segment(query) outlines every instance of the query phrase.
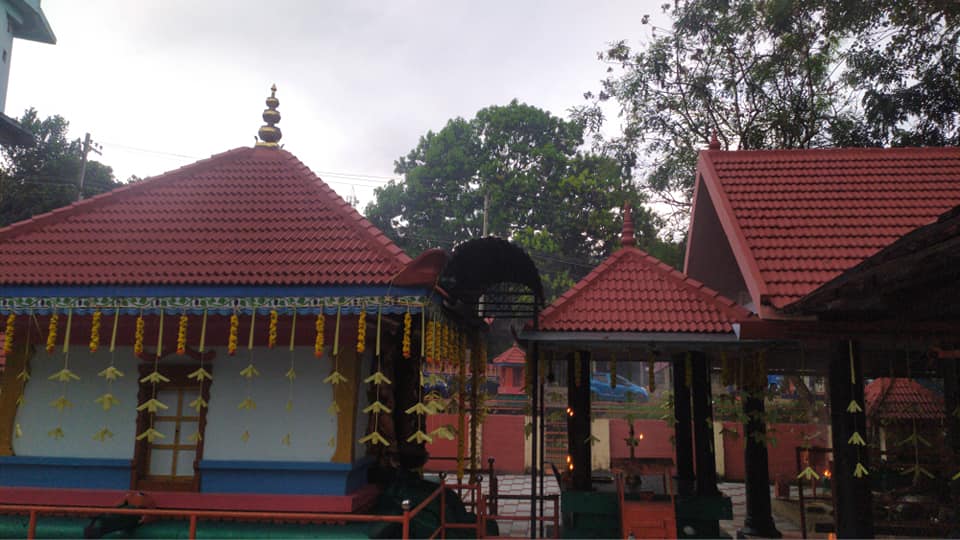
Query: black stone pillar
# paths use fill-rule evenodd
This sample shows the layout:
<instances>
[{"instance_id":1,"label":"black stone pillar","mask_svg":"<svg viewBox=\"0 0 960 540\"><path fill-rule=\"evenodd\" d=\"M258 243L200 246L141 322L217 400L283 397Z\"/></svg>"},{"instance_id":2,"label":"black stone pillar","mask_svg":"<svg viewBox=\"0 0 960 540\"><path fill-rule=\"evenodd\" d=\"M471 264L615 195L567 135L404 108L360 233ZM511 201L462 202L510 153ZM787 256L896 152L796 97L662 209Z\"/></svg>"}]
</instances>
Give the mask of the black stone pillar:
<instances>
[{"instance_id":1,"label":"black stone pillar","mask_svg":"<svg viewBox=\"0 0 960 540\"><path fill-rule=\"evenodd\" d=\"M829 375L833 457L834 465L831 483L833 488L838 538L873 538L872 501L869 476L857 478L853 475L858 462L869 470L868 453L866 448L853 445L847 442L855 430L866 439L867 435L866 426L862 363L857 345L845 341L838 343L830 362ZM855 413L848 412L851 401L855 401L861 410Z\"/></svg>"},{"instance_id":2,"label":"black stone pillar","mask_svg":"<svg viewBox=\"0 0 960 540\"><path fill-rule=\"evenodd\" d=\"M690 389L686 383L687 378L686 373L686 353L681 353L673 356L673 379L675 428L676 462L677 474L676 478L678 495L692 495L694 490L694 459Z\"/></svg>"},{"instance_id":3,"label":"black stone pillar","mask_svg":"<svg viewBox=\"0 0 960 540\"><path fill-rule=\"evenodd\" d=\"M766 434L764 395L764 387L750 388L745 392L743 404L744 412L748 419L745 425L745 479L746 513L743 528L738 531L738 536L747 537L781 538L782 534L777 529L772 517Z\"/></svg>"},{"instance_id":4,"label":"black stone pillar","mask_svg":"<svg viewBox=\"0 0 960 540\"><path fill-rule=\"evenodd\" d=\"M590 438L591 434L590 374L590 366L591 356L589 352L580 352L573 355L568 363L568 407L573 414L568 416L568 447L574 468L572 472L572 489L587 491L592 489L591 466L592 462ZM574 359L579 355L579 362ZM579 367L579 378L576 374Z\"/></svg>"},{"instance_id":5,"label":"black stone pillar","mask_svg":"<svg viewBox=\"0 0 960 540\"><path fill-rule=\"evenodd\" d=\"M710 380L710 361L703 352L692 353L691 361L693 370L692 386L693 422L695 439L696 485L696 494L703 496L718 496L716 462L714 447L712 396Z\"/></svg>"}]
</instances>

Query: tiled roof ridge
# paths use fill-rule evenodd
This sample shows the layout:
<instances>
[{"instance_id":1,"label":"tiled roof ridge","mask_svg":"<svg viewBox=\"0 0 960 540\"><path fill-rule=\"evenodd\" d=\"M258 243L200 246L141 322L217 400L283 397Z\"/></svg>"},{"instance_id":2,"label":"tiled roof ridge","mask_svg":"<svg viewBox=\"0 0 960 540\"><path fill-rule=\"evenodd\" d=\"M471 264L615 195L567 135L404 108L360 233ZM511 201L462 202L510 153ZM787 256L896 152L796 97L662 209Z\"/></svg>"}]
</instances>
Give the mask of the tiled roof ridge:
<instances>
[{"instance_id":1,"label":"tiled roof ridge","mask_svg":"<svg viewBox=\"0 0 960 540\"><path fill-rule=\"evenodd\" d=\"M349 222L355 225L359 233L364 235L390 258L396 259L399 264L404 265L409 264L412 260L403 250L338 194L306 165L291 153L285 150L279 150L285 154L285 158L293 166L298 169L310 179L309 185L318 190L331 201L333 210L338 212Z\"/></svg>"},{"instance_id":2,"label":"tiled roof ridge","mask_svg":"<svg viewBox=\"0 0 960 540\"><path fill-rule=\"evenodd\" d=\"M121 198L174 181L187 174L197 174L205 172L212 167L220 165L223 159L244 153L244 151L252 151L251 147L238 147L151 177L146 178L136 183L126 183L106 192L78 201L0 228L0 240L6 240L62 221L71 217L93 211Z\"/></svg>"},{"instance_id":3,"label":"tiled roof ridge","mask_svg":"<svg viewBox=\"0 0 960 540\"><path fill-rule=\"evenodd\" d=\"M728 316L735 319L742 319L754 317L750 311L698 281L693 279L641 249L636 247L628 246L620 249L612 254L586 276L562 295L541 313L541 319L545 320L553 313L560 310L562 306L571 301L586 289L620 259L632 254L640 257L645 263L658 271L663 275L689 291L700 297L706 302L715 306Z\"/></svg>"},{"instance_id":4,"label":"tiled roof ridge","mask_svg":"<svg viewBox=\"0 0 960 540\"><path fill-rule=\"evenodd\" d=\"M495 357L491 362L495 364L509 362L507 361L512 361L512 357L518 352L525 356L526 352L523 348L518 345L519 344L514 343L511 347L507 349ZM518 361L522 363L522 360Z\"/></svg>"},{"instance_id":5,"label":"tiled roof ridge","mask_svg":"<svg viewBox=\"0 0 960 540\"><path fill-rule=\"evenodd\" d=\"M921 146L917 147L834 147L812 148L766 149L720 150L701 150L712 157L733 158L740 156L774 156L778 155L800 157L821 154L870 154L870 159L876 159L876 155L907 154L914 154L918 152L948 156L955 156L960 155L960 147L948 146ZM810 159L804 159L801 161L810 161Z\"/></svg>"}]
</instances>

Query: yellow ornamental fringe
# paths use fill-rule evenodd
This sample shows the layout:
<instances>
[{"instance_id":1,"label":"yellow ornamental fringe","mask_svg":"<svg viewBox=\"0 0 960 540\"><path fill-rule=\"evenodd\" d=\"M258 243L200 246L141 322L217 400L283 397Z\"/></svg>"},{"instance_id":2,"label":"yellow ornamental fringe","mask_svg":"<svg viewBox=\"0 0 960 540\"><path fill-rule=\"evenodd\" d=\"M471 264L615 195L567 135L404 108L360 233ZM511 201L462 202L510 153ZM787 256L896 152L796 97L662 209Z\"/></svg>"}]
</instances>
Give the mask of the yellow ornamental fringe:
<instances>
[{"instance_id":1,"label":"yellow ornamental fringe","mask_svg":"<svg viewBox=\"0 0 960 540\"><path fill-rule=\"evenodd\" d=\"M432 443L433 441L432 437L431 437L420 430L418 430L406 439L407 442L415 442L418 444L428 443Z\"/></svg>"},{"instance_id":2,"label":"yellow ornamental fringe","mask_svg":"<svg viewBox=\"0 0 960 540\"><path fill-rule=\"evenodd\" d=\"M188 378L201 382L205 380L212 380L212 375L206 370L202 367L201 367L187 375Z\"/></svg>"},{"instance_id":3,"label":"yellow ornamental fringe","mask_svg":"<svg viewBox=\"0 0 960 540\"><path fill-rule=\"evenodd\" d=\"M325 319L324 315L321 313L317 315L315 323L316 334L314 356L319 359L322 358L324 343L324 333Z\"/></svg>"},{"instance_id":4,"label":"yellow ornamental fringe","mask_svg":"<svg viewBox=\"0 0 960 540\"><path fill-rule=\"evenodd\" d=\"M376 431L375 431L357 441L362 444L370 443L374 445L390 446L390 443L381 435Z\"/></svg>"},{"instance_id":5,"label":"yellow ornamental fringe","mask_svg":"<svg viewBox=\"0 0 960 540\"><path fill-rule=\"evenodd\" d=\"M113 366L109 366L103 370L98 373L98 376L105 378L106 381L112 382L124 376L123 372L122 372Z\"/></svg>"},{"instance_id":6,"label":"yellow ornamental fringe","mask_svg":"<svg viewBox=\"0 0 960 540\"><path fill-rule=\"evenodd\" d=\"M412 316L409 310L404 314L404 322L402 342L402 354L403 358L408 359L411 357L411 346Z\"/></svg>"},{"instance_id":7,"label":"yellow ornamental fringe","mask_svg":"<svg viewBox=\"0 0 960 540\"><path fill-rule=\"evenodd\" d=\"M4 351L5 354L10 354L13 350L13 345L16 314L10 313L7 318L5 330Z\"/></svg>"},{"instance_id":8,"label":"yellow ornamental fringe","mask_svg":"<svg viewBox=\"0 0 960 540\"><path fill-rule=\"evenodd\" d=\"M110 393L105 393L93 401L96 403L100 404L104 411L109 411L114 405L118 405L121 403Z\"/></svg>"},{"instance_id":9,"label":"yellow ornamental fringe","mask_svg":"<svg viewBox=\"0 0 960 540\"><path fill-rule=\"evenodd\" d=\"M863 410L856 400L851 400L846 410L848 412L853 414L858 413L863 411Z\"/></svg>"},{"instance_id":10,"label":"yellow ornamental fringe","mask_svg":"<svg viewBox=\"0 0 960 540\"><path fill-rule=\"evenodd\" d=\"M440 438L448 440L453 440L456 438L456 434L453 429L449 426L445 425L437 428L430 433L430 436L434 438Z\"/></svg>"},{"instance_id":11,"label":"yellow ornamental fringe","mask_svg":"<svg viewBox=\"0 0 960 540\"><path fill-rule=\"evenodd\" d=\"M349 381L337 371L334 371L327 377L322 381L325 383L334 385L344 383Z\"/></svg>"},{"instance_id":12,"label":"yellow ornamental fringe","mask_svg":"<svg viewBox=\"0 0 960 540\"><path fill-rule=\"evenodd\" d=\"M135 332L134 353L138 356L142 355L144 350L143 345L144 345L145 325L142 314L136 319Z\"/></svg>"},{"instance_id":13,"label":"yellow ornamental fringe","mask_svg":"<svg viewBox=\"0 0 960 540\"><path fill-rule=\"evenodd\" d=\"M268 348L272 349L276 346L277 336L278 312L272 309L269 313L268 340Z\"/></svg>"},{"instance_id":14,"label":"yellow ornamental fringe","mask_svg":"<svg viewBox=\"0 0 960 540\"><path fill-rule=\"evenodd\" d=\"M427 364L433 364L433 328L434 322L430 321L426 323L426 327L424 339L424 354Z\"/></svg>"},{"instance_id":15,"label":"yellow ornamental fringe","mask_svg":"<svg viewBox=\"0 0 960 540\"><path fill-rule=\"evenodd\" d=\"M235 313L230 316L230 323L228 341L227 353L232 356L235 355L238 345L238 337L239 319L238 315Z\"/></svg>"},{"instance_id":16,"label":"yellow ornamental fringe","mask_svg":"<svg viewBox=\"0 0 960 540\"><path fill-rule=\"evenodd\" d=\"M157 371L154 371L149 374L141 378L139 382L142 383L151 383L156 384L170 382L170 379L164 376Z\"/></svg>"},{"instance_id":17,"label":"yellow ornamental fringe","mask_svg":"<svg viewBox=\"0 0 960 540\"><path fill-rule=\"evenodd\" d=\"M58 318L58 314L55 312L51 315L48 327L48 333L46 345L46 350L48 354L52 354L56 347L57 332Z\"/></svg>"},{"instance_id":18,"label":"yellow ornamental fringe","mask_svg":"<svg viewBox=\"0 0 960 540\"><path fill-rule=\"evenodd\" d=\"M48 431L47 435L55 439L60 439L64 437L65 435L61 427L58 426L52 430Z\"/></svg>"},{"instance_id":19,"label":"yellow ornamental fringe","mask_svg":"<svg viewBox=\"0 0 960 540\"><path fill-rule=\"evenodd\" d=\"M848 440L848 444L853 445L865 446L866 444L859 432L854 432Z\"/></svg>"},{"instance_id":20,"label":"yellow ornamental fringe","mask_svg":"<svg viewBox=\"0 0 960 540\"><path fill-rule=\"evenodd\" d=\"M200 408L208 408L208 403L200 396L199 396L189 403L189 407L195 409L199 414Z\"/></svg>"},{"instance_id":21,"label":"yellow ornamental fringe","mask_svg":"<svg viewBox=\"0 0 960 540\"><path fill-rule=\"evenodd\" d=\"M109 438L113 438L114 434L108 428L104 427L91 437L95 440L102 442Z\"/></svg>"},{"instance_id":22,"label":"yellow ornamental fringe","mask_svg":"<svg viewBox=\"0 0 960 540\"><path fill-rule=\"evenodd\" d=\"M818 480L821 478L812 467L808 466L799 474L798 473L797 479L814 480Z\"/></svg>"},{"instance_id":23,"label":"yellow ornamental fringe","mask_svg":"<svg viewBox=\"0 0 960 540\"><path fill-rule=\"evenodd\" d=\"M869 475L869 472L859 461L856 465L854 473L853 473L856 478L861 478L865 476Z\"/></svg>"},{"instance_id":24,"label":"yellow ornamental fringe","mask_svg":"<svg viewBox=\"0 0 960 540\"><path fill-rule=\"evenodd\" d=\"M151 413L155 413L161 410L167 410L168 406L163 403L155 398L150 399L137 407L137 411L141 411L141 412L145 410Z\"/></svg>"},{"instance_id":25,"label":"yellow ornamental fringe","mask_svg":"<svg viewBox=\"0 0 960 540\"><path fill-rule=\"evenodd\" d=\"M361 353L365 352L366 317L366 313L361 306L361 310L358 317L356 352Z\"/></svg>"},{"instance_id":26,"label":"yellow ornamental fringe","mask_svg":"<svg viewBox=\"0 0 960 540\"><path fill-rule=\"evenodd\" d=\"M179 318L177 342L177 346L176 353L179 355L184 355L186 351L187 332L188 324L188 316L184 313Z\"/></svg>"},{"instance_id":27,"label":"yellow ornamental fringe","mask_svg":"<svg viewBox=\"0 0 960 540\"><path fill-rule=\"evenodd\" d=\"M297 375L294 368L292 367L288 369L288 370L285 374L285 378L292 382L296 379Z\"/></svg>"},{"instance_id":28,"label":"yellow ornamental fringe","mask_svg":"<svg viewBox=\"0 0 960 540\"><path fill-rule=\"evenodd\" d=\"M163 434L152 427L151 427L146 430L138 435L137 434L136 440L139 441L145 439L151 443L159 439L164 439L165 437Z\"/></svg>"},{"instance_id":29,"label":"yellow ornamental fringe","mask_svg":"<svg viewBox=\"0 0 960 540\"><path fill-rule=\"evenodd\" d=\"M100 347L100 320L103 316L99 309L93 312L93 320L90 324L90 352L96 352Z\"/></svg>"},{"instance_id":30,"label":"yellow ornamental fringe","mask_svg":"<svg viewBox=\"0 0 960 540\"><path fill-rule=\"evenodd\" d=\"M364 383L368 384L372 383L375 385L387 384L388 385L392 384L392 381L384 375L381 371L378 371L373 374L365 379L364 378Z\"/></svg>"},{"instance_id":31,"label":"yellow ornamental fringe","mask_svg":"<svg viewBox=\"0 0 960 540\"><path fill-rule=\"evenodd\" d=\"M429 415L433 412L426 406L423 403L419 402L404 411L406 414Z\"/></svg>"},{"instance_id":32,"label":"yellow ornamental fringe","mask_svg":"<svg viewBox=\"0 0 960 540\"><path fill-rule=\"evenodd\" d=\"M392 413L392 410L384 405L379 401L373 401L375 402L363 409L363 413L369 414L371 412L376 414L381 412L389 414Z\"/></svg>"},{"instance_id":33,"label":"yellow ornamental fringe","mask_svg":"<svg viewBox=\"0 0 960 540\"><path fill-rule=\"evenodd\" d=\"M248 397L241 401L237 408L243 410L251 410L256 408L256 404L254 400Z\"/></svg>"}]
</instances>

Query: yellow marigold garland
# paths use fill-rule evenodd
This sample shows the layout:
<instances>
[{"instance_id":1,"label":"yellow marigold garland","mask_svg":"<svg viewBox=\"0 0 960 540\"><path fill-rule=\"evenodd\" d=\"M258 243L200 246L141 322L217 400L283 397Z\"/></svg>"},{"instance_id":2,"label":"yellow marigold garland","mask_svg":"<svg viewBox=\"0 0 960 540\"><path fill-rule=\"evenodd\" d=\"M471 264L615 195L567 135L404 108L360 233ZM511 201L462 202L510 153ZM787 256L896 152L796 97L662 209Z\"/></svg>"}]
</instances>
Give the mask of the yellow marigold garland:
<instances>
[{"instance_id":1,"label":"yellow marigold garland","mask_svg":"<svg viewBox=\"0 0 960 540\"><path fill-rule=\"evenodd\" d=\"M92 315L91 332L89 347L90 352L94 353L98 351L100 340L100 334L102 314L98 308Z\"/></svg>"},{"instance_id":2,"label":"yellow marigold garland","mask_svg":"<svg viewBox=\"0 0 960 540\"><path fill-rule=\"evenodd\" d=\"M13 350L13 346L15 322L16 317L14 313L9 313L6 323L5 331L4 350L5 354L10 354Z\"/></svg>"},{"instance_id":3,"label":"yellow marigold garland","mask_svg":"<svg viewBox=\"0 0 960 540\"><path fill-rule=\"evenodd\" d=\"M230 318L230 322L228 342L228 355L235 355L238 345L238 338L239 318L237 314L233 313Z\"/></svg>"},{"instance_id":4,"label":"yellow marigold garland","mask_svg":"<svg viewBox=\"0 0 960 540\"><path fill-rule=\"evenodd\" d=\"M427 364L429 365L433 363L433 321L426 321L425 326L423 340L424 357Z\"/></svg>"},{"instance_id":5,"label":"yellow marigold garland","mask_svg":"<svg viewBox=\"0 0 960 540\"><path fill-rule=\"evenodd\" d=\"M402 341L402 354L403 358L408 359L411 357L411 340L412 320L412 316L408 307L407 311L404 316L404 323Z\"/></svg>"},{"instance_id":6,"label":"yellow marigold garland","mask_svg":"<svg viewBox=\"0 0 960 540\"><path fill-rule=\"evenodd\" d=\"M272 309L269 313L268 340L268 348L272 349L276 346L277 336L278 312Z\"/></svg>"},{"instance_id":7,"label":"yellow marigold garland","mask_svg":"<svg viewBox=\"0 0 960 540\"><path fill-rule=\"evenodd\" d=\"M51 315L48 327L48 333L46 347L47 354L53 354L56 348L58 318L58 314L54 311Z\"/></svg>"},{"instance_id":8,"label":"yellow marigold garland","mask_svg":"<svg viewBox=\"0 0 960 540\"><path fill-rule=\"evenodd\" d=\"M186 313L182 313L179 319L176 352L179 355L184 355L186 351L187 332L188 324L188 317Z\"/></svg>"},{"instance_id":9,"label":"yellow marigold garland","mask_svg":"<svg viewBox=\"0 0 960 540\"><path fill-rule=\"evenodd\" d=\"M138 356L143 353L144 331L145 323L141 312L136 320L135 327L135 332L134 353Z\"/></svg>"},{"instance_id":10,"label":"yellow marigold garland","mask_svg":"<svg viewBox=\"0 0 960 540\"><path fill-rule=\"evenodd\" d=\"M324 336L325 318L322 312L317 315L315 323L316 334L314 354L317 359L322 358L324 343Z\"/></svg>"},{"instance_id":11,"label":"yellow marigold garland","mask_svg":"<svg viewBox=\"0 0 960 540\"><path fill-rule=\"evenodd\" d=\"M366 313L362 305L358 318L357 336L356 351L362 354L365 350L366 320Z\"/></svg>"}]
</instances>

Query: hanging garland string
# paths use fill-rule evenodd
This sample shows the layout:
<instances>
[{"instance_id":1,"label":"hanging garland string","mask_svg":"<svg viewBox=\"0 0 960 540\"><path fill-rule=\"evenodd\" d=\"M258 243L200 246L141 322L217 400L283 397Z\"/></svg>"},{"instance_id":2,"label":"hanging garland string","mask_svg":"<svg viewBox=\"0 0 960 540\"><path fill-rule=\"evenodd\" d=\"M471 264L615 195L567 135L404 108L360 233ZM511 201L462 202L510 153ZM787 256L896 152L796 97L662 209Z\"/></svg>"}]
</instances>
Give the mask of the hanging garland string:
<instances>
[{"instance_id":1,"label":"hanging garland string","mask_svg":"<svg viewBox=\"0 0 960 540\"><path fill-rule=\"evenodd\" d=\"M101 405L104 411L108 411L114 406L120 404L120 400L116 399L112 392L112 383L125 375L115 366L116 344L116 338L118 331L119 309L115 309L115 313L113 323L109 348L110 358L108 366L99 372L98 376L104 378L106 385L106 392L93 401ZM112 438L114 434L105 425L92 437L96 440L103 442L108 438ZM91 349L93 349L94 339L91 337ZM99 335L95 341L99 342Z\"/></svg>"},{"instance_id":2,"label":"hanging garland string","mask_svg":"<svg viewBox=\"0 0 960 540\"><path fill-rule=\"evenodd\" d=\"M288 380L288 399L285 408L288 414L292 411L294 399L294 382L297 376L295 369L295 336L297 312L294 310L292 319L290 339L289 342L290 366L285 375ZM291 433L287 432L284 436L281 441L284 446L291 446ZM289 421L286 425L293 425ZM274 332L276 331L274 326Z\"/></svg>"},{"instance_id":3,"label":"hanging garland string","mask_svg":"<svg viewBox=\"0 0 960 540\"><path fill-rule=\"evenodd\" d=\"M13 346L16 315L11 312L8 316L6 321L4 345L3 349L5 354L7 355L11 354L13 350Z\"/></svg>"},{"instance_id":4,"label":"hanging garland string","mask_svg":"<svg viewBox=\"0 0 960 540\"><path fill-rule=\"evenodd\" d=\"M857 453L857 462L854 469L853 476L859 479L869 475L869 471L862 463L861 449L866 445L865 441L856 429L848 440L848 444L856 447ZM855 360L853 344L853 340L848 340L848 353L850 365L851 381L851 393L854 397L856 394L857 375L855 367ZM848 406L847 411L854 416L863 411L862 406L853 398Z\"/></svg>"},{"instance_id":5,"label":"hanging garland string","mask_svg":"<svg viewBox=\"0 0 960 540\"><path fill-rule=\"evenodd\" d=\"M206 308L203 309L200 338L198 348L200 363L198 369L188 375L188 378L197 381L198 385L198 393L196 398L190 402L189 407L193 408L199 417L201 410L208 407L208 403L203 397L203 385L205 380L212 380L212 376L205 368L204 362L205 340L208 314ZM196 444L203 439L199 431L199 426L197 431L186 439Z\"/></svg>"},{"instance_id":6,"label":"hanging garland string","mask_svg":"<svg viewBox=\"0 0 960 540\"><path fill-rule=\"evenodd\" d=\"M61 369L47 378L50 380L61 383L61 395L56 399L50 402L50 406L58 409L58 425L53 429L48 432L48 436L57 439L62 439L65 435L62 427L63 421L62 421L64 410L68 408L72 408L73 404L68 400L68 384L72 381L80 380L80 377L73 373L69 368L69 344L72 321L72 308L68 308L67 322L64 332L63 351L63 364ZM52 328L54 339L56 338L56 324L52 316L50 328ZM50 349L50 338L48 334L48 352Z\"/></svg>"},{"instance_id":7,"label":"hanging garland string","mask_svg":"<svg viewBox=\"0 0 960 540\"><path fill-rule=\"evenodd\" d=\"M385 376L382 371L381 338L382 310L382 302L377 311L375 356L377 360L377 371L363 381L367 384L373 384L376 389L375 402L363 409L364 414L374 414L374 427L371 433L363 437L358 441L362 444L381 445L385 447L390 446L389 441L379 433L379 417L381 413L391 414L392 410L386 406L380 401L381 395L381 385L392 385L392 381Z\"/></svg>"},{"instance_id":8,"label":"hanging garland string","mask_svg":"<svg viewBox=\"0 0 960 540\"><path fill-rule=\"evenodd\" d=\"M323 355L324 341L324 334L325 318L322 310L317 316L315 322L315 330L316 334L315 341L314 355L317 359L321 359Z\"/></svg>"},{"instance_id":9,"label":"hanging garland string","mask_svg":"<svg viewBox=\"0 0 960 540\"><path fill-rule=\"evenodd\" d=\"M425 397L423 393L423 388L425 384L423 369L423 324L421 324L421 354L416 357L416 368L419 375L419 383L417 387L417 402L404 412L409 415L416 415L417 430L405 440L408 442L415 442L416 444L433 443L433 438L424 432L424 416L431 415L431 410L424 403ZM404 339L403 343L405 358L409 357L411 345L410 340L412 321L412 317L409 306L404 318ZM422 315L421 323L425 320Z\"/></svg>"},{"instance_id":10,"label":"hanging garland string","mask_svg":"<svg viewBox=\"0 0 960 540\"><path fill-rule=\"evenodd\" d=\"M141 309L136 320L135 326L135 330L134 353L138 358L142 356L143 352L143 348L145 331L145 326L142 309Z\"/></svg>"},{"instance_id":11,"label":"hanging garland string","mask_svg":"<svg viewBox=\"0 0 960 540\"><path fill-rule=\"evenodd\" d=\"M269 313L268 336L268 349L272 349L276 346L277 337L278 313L276 309L271 309Z\"/></svg>"},{"instance_id":12,"label":"hanging garland string","mask_svg":"<svg viewBox=\"0 0 960 540\"><path fill-rule=\"evenodd\" d=\"M409 306L407 306L407 310L404 316L403 323L402 348L402 355L404 359L409 359L411 356L411 340L412 318Z\"/></svg>"},{"instance_id":13,"label":"hanging garland string","mask_svg":"<svg viewBox=\"0 0 960 540\"><path fill-rule=\"evenodd\" d=\"M235 308L233 313L230 318L227 352L229 356L235 356L238 345L239 317Z\"/></svg>"},{"instance_id":14,"label":"hanging garland string","mask_svg":"<svg viewBox=\"0 0 960 540\"><path fill-rule=\"evenodd\" d=\"M51 314L48 326L48 333L46 347L47 354L53 354L56 348L57 331L58 321L58 314L55 307L52 314Z\"/></svg>"},{"instance_id":15,"label":"hanging garland string","mask_svg":"<svg viewBox=\"0 0 960 540\"><path fill-rule=\"evenodd\" d=\"M140 441L146 439L150 444L156 440L165 438L164 434L155 429L155 416L158 411L168 409L168 406L157 399L158 384L162 383L171 382L168 378L159 373L159 360L162 354L162 341L164 326L164 311L160 310L159 317L158 340L156 354L154 360L153 372L140 379L140 384L145 384L149 383L152 385L151 398L147 401L137 407L138 412L148 411L149 415L149 427L143 432L137 435L136 440Z\"/></svg>"},{"instance_id":16,"label":"hanging garland string","mask_svg":"<svg viewBox=\"0 0 960 540\"><path fill-rule=\"evenodd\" d=\"M186 352L187 333L189 320L185 309L181 314L178 324L177 345L176 353L183 356Z\"/></svg>"},{"instance_id":17,"label":"hanging garland string","mask_svg":"<svg viewBox=\"0 0 960 540\"><path fill-rule=\"evenodd\" d=\"M254 333L256 318L256 309L254 308L251 312L249 337L248 338L248 366L240 371L240 375L246 379L246 398L238 405L238 409L250 411L256 408L256 403L253 398L252 387L254 378L260 375L254 363L253 351ZM247 426L240 438L246 443L250 439L249 426Z\"/></svg>"},{"instance_id":18,"label":"hanging garland string","mask_svg":"<svg viewBox=\"0 0 960 540\"><path fill-rule=\"evenodd\" d=\"M339 363L339 336L341 313L341 306L338 306L336 315L335 332L332 353L334 363L332 373L322 381L325 383L335 385L347 382L347 379L338 371ZM330 407L338 413L341 411L335 399Z\"/></svg>"},{"instance_id":19,"label":"hanging garland string","mask_svg":"<svg viewBox=\"0 0 960 540\"><path fill-rule=\"evenodd\" d=\"M356 351L361 354L365 351L366 327L366 316L365 305L361 304L360 312L358 316ZM379 340L379 335L377 337Z\"/></svg>"},{"instance_id":20,"label":"hanging garland string","mask_svg":"<svg viewBox=\"0 0 960 540\"><path fill-rule=\"evenodd\" d=\"M27 383L30 379L30 374L27 368L27 364L25 362L23 367L16 377L18 381L21 381L20 392L16 400L16 406L19 407L24 403L24 391ZM27 323L26 336L24 347L24 353L25 357L29 355L30 347L30 341L32 326L36 321L32 306L29 311ZM16 423L14 429L14 436L20 439L23 435L23 430L21 424Z\"/></svg>"},{"instance_id":21,"label":"hanging garland string","mask_svg":"<svg viewBox=\"0 0 960 540\"><path fill-rule=\"evenodd\" d=\"M466 370L466 364L462 358L458 358L455 365L458 369L459 388L458 405L458 422L457 455L457 475L458 483L462 483L465 469L465 429L466 431L465 418ZM472 384L476 385L478 381L474 380Z\"/></svg>"}]
</instances>

